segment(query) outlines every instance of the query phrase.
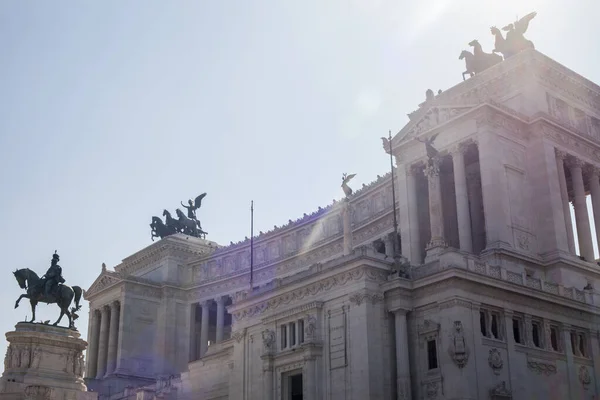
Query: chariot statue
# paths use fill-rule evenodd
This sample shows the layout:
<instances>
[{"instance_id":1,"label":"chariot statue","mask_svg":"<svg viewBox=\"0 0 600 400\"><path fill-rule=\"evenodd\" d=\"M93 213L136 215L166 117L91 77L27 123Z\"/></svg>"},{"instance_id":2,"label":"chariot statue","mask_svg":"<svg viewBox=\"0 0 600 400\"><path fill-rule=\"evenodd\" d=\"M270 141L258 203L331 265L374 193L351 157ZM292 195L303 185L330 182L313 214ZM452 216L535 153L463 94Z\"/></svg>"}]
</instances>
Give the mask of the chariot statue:
<instances>
[{"instance_id":1,"label":"chariot statue","mask_svg":"<svg viewBox=\"0 0 600 400\"><path fill-rule=\"evenodd\" d=\"M179 209L176 209L177 218L173 218L170 212L166 209L163 210L164 223L160 217L154 216L150 225L151 229L151 238L154 242L155 237L163 238L176 233L182 233L191 236L201 238L205 238L207 233L202 229L200 221L196 218L196 211L201 207L202 199L206 196L205 192L196 197L194 201L188 200L188 206L180 202L183 207L187 209L187 215Z\"/></svg>"},{"instance_id":2,"label":"chariot statue","mask_svg":"<svg viewBox=\"0 0 600 400\"><path fill-rule=\"evenodd\" d=\"M79 286L75 286L71 287L64 284L65 280L62 275L62 269L58 263L60 258L56 251L52 257L51 264L46 273L41 278L33 271L27 268L19 269L13 272L14 275L20 287L27 292L21 295L17 300L14 307L17 308L21 299L26 298L30 299L32 314L32 319L28 322L34 322L35 318L35 312L38 302L43 302L49 304L56 303L61 310L59 318L53 325L57 326L65 313L69 319L69 329L75 329L74 321L79 317L76 313L82 306L79 304L83 291ZM75 306L68 310L74 298Z\"/></svg>"}]
</instances>

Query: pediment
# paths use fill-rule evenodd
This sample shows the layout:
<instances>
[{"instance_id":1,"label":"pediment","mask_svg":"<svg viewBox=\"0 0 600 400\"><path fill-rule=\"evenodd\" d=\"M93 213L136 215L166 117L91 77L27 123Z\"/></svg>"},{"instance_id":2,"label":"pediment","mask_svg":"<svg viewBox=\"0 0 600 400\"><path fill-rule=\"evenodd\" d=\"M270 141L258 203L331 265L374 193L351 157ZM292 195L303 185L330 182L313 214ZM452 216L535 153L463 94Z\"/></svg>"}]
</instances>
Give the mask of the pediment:
<instances>
[{"instance_id":1,"label":"pediment","mask_svg":"<svg viewBox=\"0 0 600 400\"><path fill-rule=\"evenodd\" d=\"M104 271L92 284L85 294L85 298L89 300L89 296L93 295L97 293L122 281L119 277L113 275L115 274L107 271Z\"/></svg>"},{"instance_id":2,"label":"pediment","mask_svg":"<svg viewBox=\"0 0 600 400\"><path fill-rule=\"evenodd\" d=\"M456 118L461 115L466 113L478 105L433 105L431 106L424 106L425 108L412 116L412 120L399 132L397 136L401 142L418 136L422 133L430 130L451 120Z\"/></svg>"}]
</instances>

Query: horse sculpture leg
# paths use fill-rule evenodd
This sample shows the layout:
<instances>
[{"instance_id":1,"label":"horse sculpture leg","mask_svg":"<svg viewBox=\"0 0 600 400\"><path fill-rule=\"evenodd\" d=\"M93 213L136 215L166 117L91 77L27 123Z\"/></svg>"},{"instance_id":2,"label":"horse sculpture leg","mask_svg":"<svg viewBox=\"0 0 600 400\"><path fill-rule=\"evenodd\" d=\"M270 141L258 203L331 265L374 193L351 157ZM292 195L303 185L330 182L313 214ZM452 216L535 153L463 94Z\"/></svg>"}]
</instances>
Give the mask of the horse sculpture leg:
<instances>
[{"instance_id":1,"label":"horse sculpture leg","mask_svg":"<svg viewBox=\"0 0 600 400\"><path fill-rule=\"evenodd\" d=\"M37 301L33 299L30 299L31 308L32 312L32 318L30 322L34 322L35 318L35 312L37 304Z\"/></svg>"},{"instance_id":2,"label":"horse sculpture leg","mask_svg":"<svg viewBox=\"0 0 600 400\"><path fill-rule=\"evenodd\" d=\"M17 300L15 303L15 308L14 306L15 310L19 305L21 299L23 298L27 298L31 299L28 294L22 294Z\"/></svg>"}]
</instances>

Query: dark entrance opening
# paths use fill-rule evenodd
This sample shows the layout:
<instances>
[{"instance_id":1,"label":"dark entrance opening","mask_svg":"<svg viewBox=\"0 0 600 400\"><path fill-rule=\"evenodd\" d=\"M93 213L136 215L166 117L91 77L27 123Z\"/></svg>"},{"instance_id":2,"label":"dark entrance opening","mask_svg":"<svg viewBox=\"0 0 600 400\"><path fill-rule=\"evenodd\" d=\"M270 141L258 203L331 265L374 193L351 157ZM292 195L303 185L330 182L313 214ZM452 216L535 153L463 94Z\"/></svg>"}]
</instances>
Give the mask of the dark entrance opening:
<instances>
[{"instance_id":1,"label":"dark entrance opening","mask_svg":"<svg viewBox=\"0 0 600 400\"><path fill-rule=\"evenodd\" d=\"M303 400L303 379L302 374L297 374L299 375L294 375L289 377L290 387L290 399L293 400Z\"/></svg>"}]
</instances>

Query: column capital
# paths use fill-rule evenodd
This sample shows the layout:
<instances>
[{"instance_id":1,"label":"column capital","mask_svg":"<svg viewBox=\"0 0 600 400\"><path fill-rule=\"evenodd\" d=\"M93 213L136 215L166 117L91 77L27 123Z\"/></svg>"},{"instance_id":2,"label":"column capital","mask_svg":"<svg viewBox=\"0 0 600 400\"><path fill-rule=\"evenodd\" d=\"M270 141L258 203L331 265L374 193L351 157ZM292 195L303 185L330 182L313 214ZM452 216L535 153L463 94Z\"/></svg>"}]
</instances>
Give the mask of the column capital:
<instances>
[{"instance_id":1,"label":"column capital","mask_svg":"<svg viewBox=\"0 0 600 400\"><path fill-rule=\"evenodd\" d=\"M429 163L427 165L424 170L425 175L429 177L429 178L439 176L441 159L436 157L436 158L431 159Z\"/></svg>"},{"instance_id":2,"label":"column capital","mask_svg":"<svg viewBox=\"0 0 600 400\"><path fill-rule=\"evenodd\" d=\"M101 307L101 313L104 314L109 312L111 307L110 306L109 304L106 304Z\"/></svg>"},{"instance_id":3,"label":"column capital","mask_svg":"<svg viewBox=\"0 0 600 400\"><path fill-rule=\"evenodd\" d=\"M217 296L214 300L217 304L218 305L224 305L225 301L225 296L220 295L222 296Z\"/></svg>"},{"instance_id":4,"label":"column capital","mask_svg":"<svg viewBox=\"0 0 600 400\"><path fill-rule=\"evenodd\" d=\"M419 169L417 165L413 164L406 166L406 175L409 176L416 176L416 175L419 171Z\"/></svg>"},{"instance_id":5,"label":"column capital","mask_svg":"<svg viewBox=\"0 0 600 400\"><path fill-rule=\"evenodd\" d=\"M596 176L597 179L600 174L599 168L593 165L589 164L586 164L584 168L584 172L589 176Z\"/></svg>"},{"instance_id":6,"label":"column capital","mask_svg":"<svg viewBox=\"0 0 600 400\"><path fill-rule=\"evenodd\" d=\"M111 311L118 309L120 306L120 301L118 300L114 300L116 301L111 302L109 306L110 306Z\"/></svg>"},{"instance_id":7,"label":"column capital","mask_svg":"<svg viewBox=\"0 0 600 400\"><path fill-rule=\"evenodd\" d=\"M214 300L210 299L208 299L206 300L200 301L199 303L202 308L207 307L209 307L211 303Z\"/></svg>"},{"instance_id":8,"label":"column capital","mask_svg":"<svg viewBox=\"0 0 600 400\"><path fill-rule=\"evenodd\" d=\"M569 155L568 153L562 150L555 148L555 154L557 158L563 160L563 161L567 159Z\"/></svg>"},{"instance_id":9,"label":"column capital","mask_svg":"<svg viewBox=\"0 0 600 400\"><path fill-rule=\"evenodd\" d=\"M571 168L583 168L586 164L584 161L578 158L570 156L570 157L567 158L567 163L570 169Z\"/></svg>"},{"instance_id":10,"label":"column capital","mask_svg":"<svg viewBox=\"0 0 600 400\"><path fill-rule=\"evenodd\" d=\"M460 155L460 156L464 156L464 155L467 151L470 144L471 146L472 142L468 141L465 142L460 142L451 147L449 152L453 158Z\"/></svg>"}]
</instances>

